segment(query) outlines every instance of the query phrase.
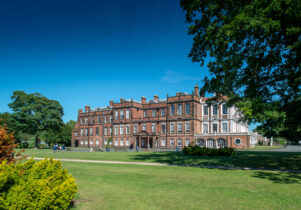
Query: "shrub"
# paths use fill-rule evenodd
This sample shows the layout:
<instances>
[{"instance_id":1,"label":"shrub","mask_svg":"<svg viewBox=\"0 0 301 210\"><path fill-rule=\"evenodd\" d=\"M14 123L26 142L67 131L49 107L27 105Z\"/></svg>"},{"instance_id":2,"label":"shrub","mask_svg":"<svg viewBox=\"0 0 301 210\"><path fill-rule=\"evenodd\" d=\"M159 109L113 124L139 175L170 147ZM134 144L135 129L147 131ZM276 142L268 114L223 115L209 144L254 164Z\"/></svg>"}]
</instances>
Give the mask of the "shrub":
<instances>
[{"instance_id":1,"label":"shrub","mask_svg":"<svg viewBox=\"0 0 301 210\"><path fill-rule=\"evenodd\" d=\"M18 146L15 142L15 141L14 137L12 133L8 133L6 127L4 127L0 126L0 164L2 161L13 162L14 162L14 154L15 150L14 149Z\"/></svg>"},{"instance_id":2,"label":"shrub","mask_svg":"<svg viewBox=\"0 0 301 210\"><path fill-rule=\"evenodd\" d=\"M56 161L52 159L46 159L36 162L32 159L23 163L9 164L4 160L0 165L0 203L1 209L67 209L72 199L75 195L77 191L77 186L73 177L68 173L66 169L63 169L60 161Z\"/></svg>"},{"instance_id":3,"label":"shrub","mask_svg":"<svg viewBox=\"0 0 301 210\"><path fill-rule=\"evenodd\" d=\"M232 148L209 148L201 147L197 145L191 146L193 145L188 145L190 146L185 146L183 149L183 153L186 155L203 156L233 156L234 154L234 149Z\"/></svg>"}]
</instances>

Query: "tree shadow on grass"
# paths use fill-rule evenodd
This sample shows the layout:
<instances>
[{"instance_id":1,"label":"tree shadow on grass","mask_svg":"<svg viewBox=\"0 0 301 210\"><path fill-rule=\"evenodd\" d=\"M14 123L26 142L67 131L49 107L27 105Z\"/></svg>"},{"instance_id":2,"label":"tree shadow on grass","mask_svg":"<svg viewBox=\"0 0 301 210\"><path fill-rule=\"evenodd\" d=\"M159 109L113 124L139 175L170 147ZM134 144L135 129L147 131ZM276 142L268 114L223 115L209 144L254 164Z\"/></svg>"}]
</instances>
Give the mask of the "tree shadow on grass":
<instances>
[{"instance_id":1,"label":"tree shadow on grass","mask_svg":"<svg viewBox=\"0 0 301 210\"><path fill-rule=\"evenodd\" d=\"M254 173L253 177L264 179L267 179L273 182L273 183L284 184L301 184L301 174L299 173L278 172L277 172L276 172L258 171Z\"/></svg>"},{"instance_id":2,"label":"tree shadow on grass","mask_svg":"<svg viewBox=\"0 0 301 210\"><path fill-rule=\"evenodd\" d=\"M270 152L240 151L236 151L234 156L230 157L215 156L213 157L195 156L191 156L185 155L181 152L147 152L137 153L130 155L130 159L137 161L144 161L169 164L172 165L195 166L197 165L208 166L235 167L246 167L260 169L266 169L289 170L301 170L301 153L283 152Z\"/></svg>"}]
</instances>

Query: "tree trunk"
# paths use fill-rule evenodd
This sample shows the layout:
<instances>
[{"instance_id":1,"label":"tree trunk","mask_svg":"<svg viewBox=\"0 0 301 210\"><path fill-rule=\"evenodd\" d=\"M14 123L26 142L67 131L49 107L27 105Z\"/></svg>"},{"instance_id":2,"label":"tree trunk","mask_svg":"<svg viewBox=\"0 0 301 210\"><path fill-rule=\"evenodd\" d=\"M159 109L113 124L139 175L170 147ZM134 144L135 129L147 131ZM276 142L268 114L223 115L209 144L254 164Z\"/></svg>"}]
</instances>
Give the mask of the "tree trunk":
<instances>
[{"instance_id":1,"label":"tree trunk","mask_svg":"<svg viewBox=\"0 0 301 210\"><path fill-rule=\"evenodd\" d=\"M39 148L40 140L38 136L36 136L35 141L35 147L38 148Z\"/></svg>"}]
</instances>

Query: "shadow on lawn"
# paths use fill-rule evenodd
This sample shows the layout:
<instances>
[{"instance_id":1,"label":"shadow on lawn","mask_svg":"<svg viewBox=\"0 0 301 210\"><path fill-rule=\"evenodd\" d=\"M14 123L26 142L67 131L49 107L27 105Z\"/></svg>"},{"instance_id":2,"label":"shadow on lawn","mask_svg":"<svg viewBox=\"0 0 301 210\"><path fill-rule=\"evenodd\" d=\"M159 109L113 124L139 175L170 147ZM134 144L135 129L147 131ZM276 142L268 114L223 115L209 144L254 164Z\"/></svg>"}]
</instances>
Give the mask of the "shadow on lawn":
<instances>
[{"instance_id":1,"label":"shadow on lawn","mask_svg":"<svg viewBox=\"0 0 301 210\"><path fill-rule=\"evenodd\" d=\"M191 156L185 155L181 152L150 152L136 153L130 156L131 159L138 161L150 161L158 163L165 163L173 165L180 165L189 166L198 165L211 166L234 167L246 167L262 169L270 169L293 170L301 170L301 153L283 152L270 152L240 151L236 151L234 156L230 157L215 157Z\"/></svg>"},{"instance_id":2,"label":"shadow on lawn","mask_svg":"<svg viewBox=\"0 0 301 210\"><path fill-rule=\"evenodd\" d=\"M273 172L257 171L252 176L256 178L267 179L275 183L282 184L301 184L301 174L299 173L278 172Z\"/></svg>"}]
</instances>

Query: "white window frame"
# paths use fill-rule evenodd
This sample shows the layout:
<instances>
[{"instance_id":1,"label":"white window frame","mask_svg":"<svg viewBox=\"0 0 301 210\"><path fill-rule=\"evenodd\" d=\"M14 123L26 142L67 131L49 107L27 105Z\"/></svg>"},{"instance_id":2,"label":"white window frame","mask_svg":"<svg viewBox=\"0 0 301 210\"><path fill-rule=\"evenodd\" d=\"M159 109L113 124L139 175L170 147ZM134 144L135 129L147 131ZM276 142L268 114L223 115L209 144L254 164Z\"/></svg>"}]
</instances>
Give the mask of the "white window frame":
<instances>
[{"instance_id":1,"label":"white window frame","mask_svg":"<svg viewBox=\"0 0 301 210\"><path fill-rule=\"evenodd\" d=\"M218 116L218 108L219 108L218 104L213 104L212 107L212 116ZM214 107L216 107L216 114L214 114Z\"/></svg>"},{"instance_id":2,"label":"white window frame","mask_svg":"<svg viewBox=\"0 0 301 210\"><path fill-rule=\"evenodd\" d=\"M227 115L228 113L228 108L226 104L222 104L222 115ZM224 111L225 111L225 112L224 113Z\"/></svg>"},{"instance_id":3,"label":"white window frame","mask_svg":"<svg viewBox=\"0 0 301 210\"><path fill-rule=\"evenodd\" d=\"M126 134L127 136L130 132L130 125L126 125Z\"/></svg>"},{"instance_id":4,"label":"white window frame","mask_svg":"<svg viewBox=\"0 0 301 210\"><path fill-rule=\"evenodd\" d=\"M123 135L124 133L124 126L122 125L120 125L120 135Z\"/></svg>"},{"instance_id":5,"label":"white window frame","mask_svg":"<svg viewBox=\"0 0 301 210\"><path fill-rule=\"evenodd\" d=\"M97 138L95 143L97 144L95 145L99 145L99 140Z\"/></svg>"},{"instance_id":6,"label":"white window frame","mask_svg":"<svg viewBox=\"0 0 301 210\"><path fill-rule=\"evenodd\" d=\"M166 139L162 139L160 140L161 146L166 147Z\"/></svg>"},{"instance_id":7,"label":"white window frame","mask_svg":"<svg viewBox=\"0 0 301 210\"><path fill-rule=\"evenodd\" d=\"M155 133L156 131L156 123L152 123L152 133Z\"/></svg>"},{"instance_id":8,"label":"white window frame","mask_svg":"<svg viewBox=\"0 0 301 210\"><path fill-rule=\"evenodd\" d=\"M90 135L93 135L94 134L94 130L93 127L90 127Z\"/></svg>"},{"instance_id":9,"label":"white window frame","mask_svg":"<svg viewBox=\"0 0 301 210\"><path fill-rule=\"evenodd\" d=\"M166 123L162 123L161 126L161 133L164 134L166 133ZM163 128L164 125L164 130Z\"/></svg>"},{"instance_id":10,"label":"white window frame","mask_svg":"<svg viewBox=\"0 0 301 210\"><path fill-rule=\"evenodd\" d=\"M222 132L224 133L228 133L228 123L226 122L222 122ZM224 130L224 125L226 125L226 130Z\"/></svg>"},{"instance_id":11,"label":"white window frame","mask_svg":"<svg viewBox=\"0 0 301 210\"><path fill-rule=\"evenodd\" d=\"M133 133L136 134L138 130L138 125L136 123L133 127Z\"/></svg>"},{"instance_id":12,"label":"white window frame","mask_svg":"<svg viewBox=\"0 0 301 210\"><path fill-rule=\"evenodd\" d=\"M161 115L162 117L165 116L165 108L161 108Z\"/></svg>"},{"instance_id":13,"label":"white window frame","mask_svg":"<svg viewBox=\"0 0 301 210\"><path fill-rule=\"evenodd\" d=\"M120 139L120 146L124 146L124 140L122 139Z\"/></svg>"},{"instance_id":14,"label":"white window frame","mask_svg":"<svg viewBox=\"0 0 301 210\"><path fill-rule=\"evenodd\" d=\"M178 122L177 125L177 133L183 133L183 129L182 122Z\"/></svg>"},{"instance_id":15,"label":"white window frame","mask_svg":"<svg viewBox=\"0 0 301 210\"><path fill-rule=\"evenodd\" d=\"M209 133L210 133L209 128L209 123L203 123L202 126L203 126L202 129L203 127L202 131L204 134ZM207 131L205 131L205 126L203 125L207 125Z\"/></svg>"},{"instance_id":16,"label":"white window frame","mask_svg":"<svg viewBox=\"0 0 301 210\"><path fill-rule=\"evenodd\" d=\"M80 133L81 136L85 135L84 134L84 130L85 129L81 128Z\"/></svg>"},{"instance_id":17,"label":"white window frame","mask_svg":"<svg viewBox=\"0 0 301 210\"><path fill-rule=\"evenodd\" d=\"M118 139L115 139L114 144L116 146L118 146Z\"/></svg>"},{"instance_id":18,"label":"white window frame","mask_svg":"<svg viewBox=\"0 0 301 210\"><path fill-rule=\"evenodd\" d=\"M174 132L174 126L175 128L174 124L175 125L174 123L170 123L170 133L173 134Z\"/></svg>"},{"instance_id":19,"label":"white window frame","mask_svg":"<svg viewBox=\"0 0 301 210\"><path fill-rule=\"evenodd\" d=\"M118 126L115 126L114 129L114 135L118 135Z\"/></svg>"},{"instance_id":20,"label":"white window frame","mask_svg":"<svg viewBox=\"0 0 301 210\"><path fill-rule=\"evenodd\" d=\"M126 139L126 146L129 146L130 144L130 143L129 139Z\"/></svg>"},{"instance_id":21,"label":"white window frame","mask_svg":"<svg viewBox=\"0 0 301 210\"><path fill-rule=\"evenodd\" d=\"M218 127L219 129L218 122L212 122L211 125L212 129L212 133L219 133L218 132ZM214 130L214 125L216 125L216 132Z\"/></svg>"},{"instance_id":22,"label":"white window frame","mask_svg":"<svg viewBox=\"0 0 301 210\"><path fill-rule=\"evenodd\" d=\"M118 110L116 110L115 113L115 120L118 120Z\"/></svg>"},{"instance_id":23,"label":"white window frame","mask_svg":"<svg viewBox=\"0 0 301 210\"><path fill-rule=\"evenodd\" d=\"M182 147L183 145L183 140L181 139L177 139L177 147ZM179 145L179 143L180 143L180 144Z\"/></svg>"},{"instance_id":24,"label":"white window frame","mask_svg":"<svg viewBox=\"0 0 301 210\"><path fill-rule=\"evenodd\" d=\"M107 136L108 134L107 128L104 128L104 135Z\"/></svg>"},{"instance_id":25,"label":"white window frame","mask_svg":"<svg viewBox=\"0 0 301 210\"><path fill-rule=\"evenodd\" d=\"M90 139L90 145L94 145L94 143L93 139Z\"/></svg>"},{"instance_id":26,"label":"white window frame","mask_svg":"<svg viewBox=\"0 0 301 210\"><path fill-rule=\"evenodd\" d=\"M191 111L190 110L190 103L186 103L185 106L185 113L186 115L190 115Z\"/></svg>"},{"instance_id":27,"label":"white window frame","mask_svg":"<svg viewBox=\"0 0 301 210\"><path fill-rule=\"evenodd\" d=\"M175 106L176 105L172 104L170 106L170 115L173 116L175 115Z\"/></svg>"},{"instance_id":28,"label":"white window frame","mask_svg":"<svg viewBox=\"0 0 301 210\"><path fill-rule=\"evenodd\" d=\"M147 130L147 124L143 123L145 124L142 124L142 130L145 131Z\"/></svg>"},{"instance_id":29,"label":"white window frame","mask_svg":"<svg viewBox=\"0 0 301 210\"><path fill-rule=\"evenodd\" d=\"M152 117L156 117L156 110L154 108L152 111Z\"/></svg>"},{"instance_id":30,"label":"white window frame","mask_svg":"<svg viewBox=\"0 0 301 210\"><path fill-rule=\"evenodd\" d=\"M80 144L83 145L84 145L84 140L80 140Z\"/></svg>"},{"instance_id":31,"label":"white window frame","mask_svg":"<svg viewBox=\"0 0 301 210\"><path fill-rule=\"evenodd\" d=\"M175 140L174 139L170 139L170 146L173 147L175 146Z\"/></svg>"},{"instance_id":32,"label":"white window frame","mask_svg":"<svg viewBox=\"0 0 301 210\"><path fill-rule=\"evenodd\" d=\"M190 133L190 122L185 122L185 133Z\"/></svg>"},{"instance_id":33,"label":"white window frame","mask_svg":"<svg viewBox=\"0 0 301 210\"><path fill-rule=\"evenodd\" d=\"M208 105L204 105L203 108L203 116L208 116L209 114L209 106ZM207 114L205 114L205 110L207 110Z\"/></svg>"},{"instance_id":34,"label":"white window frame","mask_svg":"<svg viewBox=\"0 0 301 210\"><path fill-rule=\"evenodd\" d=\"M190 139L185 139L185 146L189 146L190 142Z\"/></svg>"},{"instance_id":35,"label":"white window frame","mask_svg":"<svg viewBox=\"0 0 301 210\"><path fill-rule=\"evenodd\" d=\"M183 115L183 104L177 104L177 115Z\"/></svg>"},{"instance_id":36,"label":"white window frame","mask_svg":"<svg viewBox=\"0 0 301 210\"><path fill-rule=\"evenodd\" d=\"M129 119L129 109L126 109L126 119Z\"/></svg>"}]
</instances>

